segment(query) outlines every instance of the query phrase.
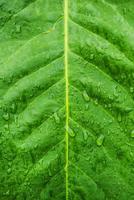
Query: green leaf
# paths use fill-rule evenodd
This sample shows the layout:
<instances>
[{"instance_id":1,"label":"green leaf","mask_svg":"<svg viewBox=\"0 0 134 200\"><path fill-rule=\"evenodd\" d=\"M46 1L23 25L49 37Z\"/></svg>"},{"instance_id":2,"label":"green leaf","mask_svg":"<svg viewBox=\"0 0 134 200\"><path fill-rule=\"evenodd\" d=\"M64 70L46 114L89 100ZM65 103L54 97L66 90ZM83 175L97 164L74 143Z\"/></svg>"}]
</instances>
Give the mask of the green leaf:
<instances>
[{"instance_id":1,"label":"green leaf","mask_svg":"<svg viewBox=\"0 0 134 200\"><path fill-rule=\"evenodd\" d=\"M7 200L96 200L134 200L134 92L134 16L133 1L115 0L47 0L1 0L0 5L0 116L0 200Z\"/></svg>"}]
</instances>

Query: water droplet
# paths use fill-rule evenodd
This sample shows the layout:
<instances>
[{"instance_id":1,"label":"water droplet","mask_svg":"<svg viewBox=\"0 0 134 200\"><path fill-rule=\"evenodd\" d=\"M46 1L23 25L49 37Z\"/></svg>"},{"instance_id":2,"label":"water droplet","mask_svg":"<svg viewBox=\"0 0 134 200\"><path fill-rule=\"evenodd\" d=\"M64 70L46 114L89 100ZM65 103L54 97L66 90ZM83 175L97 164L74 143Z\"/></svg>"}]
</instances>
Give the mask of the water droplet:
<instances>
[{"instance_id":1,"label":"water droplet","mask_svg":"<svg viewBox=\"0 0 134 200\"><path fill-rule=\"evenodd\" d=\"M94 58L94 54L90 54L90 59L92 60Z\"/></svg>"},{"instance_id":2,"label":"water droplet","mask_svg":"<svg viewBox=\"0 0 134 200\"><path fill-rule=\"evenodd\" d=\"M89 97L86 91L84 89L83 94L83 96L85 100L85 101L89 101Z\"/></svg>"},{"instance_id":3,"label":"water droplet","mask_svg":"<svg viewBox=\"0 0 134 200\"><path fill-rule=\"evenodd\" d=\"M48 169L48 172L49 176L52 176L52 173L50 169Z\"/></svg>"},{"instance_id":4,"label":"water droplet","mask_svg":"<svg viewBox=\"0 0 134 200\"><path fill-rule=\"evenodd\" d=\"M121 123L122 119L121 114L119 113L117 118L119 123L120 121Z\"/></svg>"},{"instance_id":5,"label":"water droplet","mask_svg":"<svg viewBox=\"0 0 134 200\"><path fill-rule=\"evenodd\" d=\"M54 113L54 118L56 123L59 124L60 123L60 119L58 115L56 114L58 113Z\"/></svg>"},{"instance_id":6,"label":"water droplet","mask_svg":"<svg viewBox=\"0 0 134 200\"><path fill-rule=\"evenodd\" d=\"M71 137L75 137L75 132L70 128L68 128L68 132Z\"/></svg>"},{"instance_id":7,"label":"water droplet","mask_svg":"<svg viewBox=\"0 0 134 200\"><path fill-rule=\"evenodd\" d=\"M130 87L130 93L133 93L134 92L134 88L132 87Z\"/></svg>"},{"instance_id":8,"label":"water droplet","mask_svg":"<svg viewBox=\"0 0 134 200\"><path fill-rule=\"evenodd\" d=\"M130 112L134 109L131 107L127 107L126 106L125 111L129 113Z\"/></svg>"},{"instance_id":9,"label":"water droplet","mask_svg":"<svg viewBox=\"0 0 134 200\"><path fill-rule=\"evenodd\" d=\"M11 169L10 167L7 171L8 174L10 174L12 170Z\"/></svg>"},{"instance_id":10,"label":"water droplet","mask_svg":"<svg viewBox=\"0 0 134 200\"><path fill-rule=\"evenodd\" d=\"M5 124L4 126L5 130L8 130L9 126L8 128L8 124Z\"/></svg>"},{"instance_id":11,"label":"water droplet","mask_svg":"<svg viewBox=\"0 0 134 200\"><path fill-rule=\"evenodd\" d=\"M110 124L113 122L111 118L109 121L109 125Z\"/></svg>"},{"instance_id":12,"label":"water droplet","mask_svg":"<svg viewBox=\"0 0 134 200\"><path fill-rule=\"evenodd\" d=\"M132 130L131 135L132 138L134 138L134 130Z\"/></svg>"},{"instance_id":13,"label":"water droplet","mask_svg":"<svg viewBox=\"0 0 134 200\"><path fill-rule=\"evenodd\" d=\"M16 25L16 33L20 33L21 31L21 26L20 25Z\"/></svg>"},{"instance_id":14,"label":"water droplet","mask_svg":"<svg viewBox=\"0 0 134 200\"><path fill-rule=\"evenodd\" d=\"M89 161L91 157L90 156L88 157L84 158L88 161Z\"/></svg>"},{"instance_id":15,"label":"water droplet","mask_svg":"<svg viewBox=\"0 0 134 200\"><path fill-rule=\"evenodd\" d=\"M11 110L14 114L16 110L16 106L14 102L11 106Z\"/></svg>"},{"instance_id":16,"label":"water droplet","mask_svg":"<svg viewBox=\"0 0 134 200\"><path fill-rule=\"evenodd\" d=\"M8 189L5 194L6 195L8 196L10 192Z\"/></svg>"},{"instance_id":17,"label":"water droplet","mask_svg":"<svg viewBox=\"0 0 134 200\"><path fill-rule=\"evenodd\" d=\"M104 135L102 133L97 139L96 141L97 145L97 146L101 146L103 143L104 139Z\"/></svg>"},{"instance_id":18,"label":"water droplet","mask_svg":"<svg viewBox=\"0 0 134 200\"><path fill-rule=\"evenodd\" d=\"M87 140L88 138L88 133L85 129L83 132L83 136L84 140Z\"/></svg>"},{"instance_id":19,"label":"water droplet","mask_svg":"<svg viewBox=\"0 0 134 200\"><path fill-rule=\"evenodd\" d=\"M87 103L85 106L87 111L89 108L89 104Z\"/></svg>"},{"instance_id":20,"label":"water droplet","mask_svg":"<svg viewBox=\"0 0 134 200\"><path fill-rule=\"evenodd\" d=\"M3 119L7 121L9 120L9 115L10 114L6 113L3 115Z\"/></svg>"},{"instance_id":21,"label":"water droplet","mask_svg":"<svg viewBox=\"0 0 134 200\"><path fill-rule=\"evenodd\" d=\"M119 96L118 93L114 92L114 96L117 97Z\"/></svg>"},{"instance_id":22,"label":"water droplet","mask_svg":"<svg viewBox=\"0 0 134 200\"><path fill-rule=\"evenodd\" d=\"M96 104L94 105L98 105L98 99L95 99L94 103Z\"/></svg>"},{"instance_id":23,"label":"water droplet","mask_svg":"<svg viewBox=\"0 0 134 200\"><path fill-rule=\"evenodd\" d=\"M108 106L110 108L113 106L109 103Z\"/></svg>"}]
</instances>

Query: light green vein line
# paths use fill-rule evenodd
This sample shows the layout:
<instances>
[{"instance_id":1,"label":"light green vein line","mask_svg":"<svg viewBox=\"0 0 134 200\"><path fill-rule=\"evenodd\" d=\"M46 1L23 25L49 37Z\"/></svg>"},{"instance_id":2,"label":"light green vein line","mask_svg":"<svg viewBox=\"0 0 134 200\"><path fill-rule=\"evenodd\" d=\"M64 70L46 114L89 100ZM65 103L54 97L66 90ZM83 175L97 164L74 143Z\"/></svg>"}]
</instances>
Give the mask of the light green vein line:
<instances>
[{"instance_id":1,"label":"light green vein line","mask_svg":"<svg viewBox=\"0 0 134 200\"><path fill-rule=\"evenodd\" d=\"M69 120L69 88L68 71L68 0L64 0L64 52L65 56L64 60L65 70L65 75L66 89L65 87L66 91L66 126L65 141L66 141L65 144L65 150L66 164L65 168L66 178L66 200L68 200L68 167L69 163L68 159L69 155L67 154L69 154L68 147L68 136Z\"/></svg>"}]
</instances>

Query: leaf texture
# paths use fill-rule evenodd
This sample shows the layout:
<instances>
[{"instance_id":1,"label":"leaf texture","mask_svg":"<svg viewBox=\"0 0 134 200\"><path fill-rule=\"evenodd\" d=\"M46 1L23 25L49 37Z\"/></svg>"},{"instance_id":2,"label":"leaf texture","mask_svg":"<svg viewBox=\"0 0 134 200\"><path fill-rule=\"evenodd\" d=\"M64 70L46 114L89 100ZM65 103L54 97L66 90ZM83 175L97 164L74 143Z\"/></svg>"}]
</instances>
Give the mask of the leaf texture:
<instances>
[{"instance_id":1,"label":"leaf texture","mask_svg":"<svg viewBox=\"0 0 134 200\"><path fill-rule=\"evenodd\" d=\"M0 200L7 200L111 200L134 200L134 195L134 99L134 22L133 1L99 0L56 0L30 0L10 1L0 0L0 7L0 119L0 153L1 157L0 172Z\"/></svg>"}]
</instances>

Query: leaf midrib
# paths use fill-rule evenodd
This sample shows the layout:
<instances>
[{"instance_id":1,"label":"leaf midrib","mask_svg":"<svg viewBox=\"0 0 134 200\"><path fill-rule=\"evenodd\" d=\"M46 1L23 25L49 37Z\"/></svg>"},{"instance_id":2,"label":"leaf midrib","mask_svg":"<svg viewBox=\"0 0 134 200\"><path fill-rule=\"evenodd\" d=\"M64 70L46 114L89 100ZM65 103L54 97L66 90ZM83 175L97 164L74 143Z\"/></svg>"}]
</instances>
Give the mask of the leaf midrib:
<instances>
[{"instance_id":1,"label":"leaf midrib","mask_svg":"<svg viewBox=\"0 0 134 200\"><path fill-rule=\"evenodd\" d=\"M65 128L66 126L65 139L65 157L66 161L65 170L66 180L65 178L66 182L65 184L66 190L66 200L68 200L68 163L69 165L68 156L69 151L68 144L68 136L69 120L69 88L68 71L68 6L69 0L64 0L64 59L65 75L65 84L66 82L65 86L66 96L65 102L66 106L66 123Z\"/></svg>"}]
</instances>

